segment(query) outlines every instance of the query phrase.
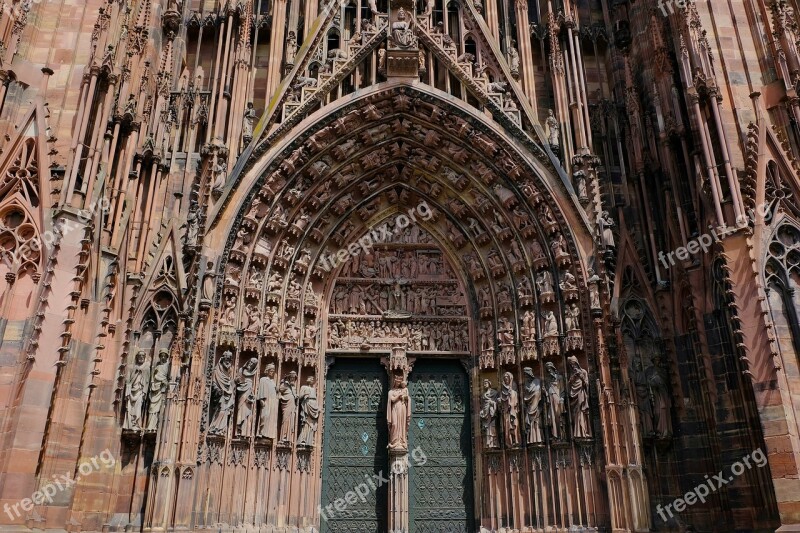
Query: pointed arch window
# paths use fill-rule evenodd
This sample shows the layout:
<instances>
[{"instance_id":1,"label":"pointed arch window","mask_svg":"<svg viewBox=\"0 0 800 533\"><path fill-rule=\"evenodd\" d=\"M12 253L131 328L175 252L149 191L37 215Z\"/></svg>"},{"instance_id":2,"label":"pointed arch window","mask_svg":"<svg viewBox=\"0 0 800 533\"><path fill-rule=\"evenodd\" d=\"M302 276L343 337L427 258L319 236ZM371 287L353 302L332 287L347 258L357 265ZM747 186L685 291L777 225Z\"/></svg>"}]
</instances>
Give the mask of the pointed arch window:
<instances>
[{"instance_id":1,"label":"pointed arch window","mask_svg":"<svg viewBox=\"0 0 800 533\"><path fill-rule=\"evenodd\" d=\"M782 353L794 351L795 356L800 361L800 228L785 222L776 230L768 248L764 272L766 293L779 347Z\"/></svg>"}]
</instances>

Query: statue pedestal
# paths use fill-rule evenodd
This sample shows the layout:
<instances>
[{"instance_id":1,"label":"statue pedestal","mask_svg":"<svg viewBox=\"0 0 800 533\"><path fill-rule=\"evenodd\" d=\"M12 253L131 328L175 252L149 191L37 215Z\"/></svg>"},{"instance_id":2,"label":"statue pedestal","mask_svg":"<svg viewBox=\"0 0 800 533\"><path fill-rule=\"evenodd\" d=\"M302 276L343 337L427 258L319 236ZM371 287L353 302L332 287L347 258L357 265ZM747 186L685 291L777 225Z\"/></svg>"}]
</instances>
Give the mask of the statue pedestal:
<instances>
[{"instance_id":1,"label":"statue pedestal","mask_svg":"<svg viewBox=\"0 0 800 533\"><path fill-rule=\"evenodd\" d=\"M407 533L409 529L408 461L408 449L389 449L389 456L390 471L389 480L389 530L393 533Z\"/></svg>"}]
</instances>

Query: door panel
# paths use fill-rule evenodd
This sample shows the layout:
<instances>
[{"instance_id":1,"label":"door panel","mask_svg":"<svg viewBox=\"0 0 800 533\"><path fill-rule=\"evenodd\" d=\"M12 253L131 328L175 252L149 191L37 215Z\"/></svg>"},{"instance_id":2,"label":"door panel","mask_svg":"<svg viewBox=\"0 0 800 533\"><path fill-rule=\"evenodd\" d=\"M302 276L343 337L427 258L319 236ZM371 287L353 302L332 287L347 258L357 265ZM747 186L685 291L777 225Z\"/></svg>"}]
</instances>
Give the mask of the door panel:
<instances>
[{"instance_id":1,"label":"door panel","mask_svg":"<svg viewBox=\"0 0 800 533\"><path fill-rule=\"evenodd\" d=\"M323 439L323 460L321 506L328 519L321 517L321 532L326 533L387 533L388 486L379 486L373 474L386 474L388 461L387 456L386 395L387 385L386 372L376 360L345 360L336 360L327 373L325 404L326 415ZM326 512L325 507L339 499L344 499L346 494L360 484L368 483L368 479L374 483L376 490L370 486L364 502L358 500L341 511Z\"/></svg>"},{"instance_id":2,"label":"door panel","mask_svg":"<svg viewBox=\"0 0 800 533\"><path fill-rule=\"evenodd\" d=\"M410 511L410 533L465 533L474 531L472 455L469 413L469 391L467 375L458 361L434 361L418 360L415 364L408 383L412 406L412 418L409 433L409 446L411 451L409 475ZM426 455L426 462L420 466L412 452L417 448Z\"/></svg>"}]
</instances>

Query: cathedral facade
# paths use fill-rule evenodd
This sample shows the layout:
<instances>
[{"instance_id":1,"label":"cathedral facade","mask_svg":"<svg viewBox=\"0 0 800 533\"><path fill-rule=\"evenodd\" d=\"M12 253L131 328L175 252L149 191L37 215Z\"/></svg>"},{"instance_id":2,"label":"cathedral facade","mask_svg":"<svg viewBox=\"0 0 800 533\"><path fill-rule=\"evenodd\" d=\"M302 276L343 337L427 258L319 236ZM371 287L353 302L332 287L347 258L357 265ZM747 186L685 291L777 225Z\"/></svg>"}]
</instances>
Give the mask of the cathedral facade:
<instances>
[{"instance_id":1,"label":"cathedral facade","mask_svg":"<svg viewBox=\"0 0 800 533\"><path fill-rule=\"evenodd\" d=\"M0 531L184 531L481 533L684 531L800 531L800 28L796 0L0 0Z\"/></svg>"}]
</instances>

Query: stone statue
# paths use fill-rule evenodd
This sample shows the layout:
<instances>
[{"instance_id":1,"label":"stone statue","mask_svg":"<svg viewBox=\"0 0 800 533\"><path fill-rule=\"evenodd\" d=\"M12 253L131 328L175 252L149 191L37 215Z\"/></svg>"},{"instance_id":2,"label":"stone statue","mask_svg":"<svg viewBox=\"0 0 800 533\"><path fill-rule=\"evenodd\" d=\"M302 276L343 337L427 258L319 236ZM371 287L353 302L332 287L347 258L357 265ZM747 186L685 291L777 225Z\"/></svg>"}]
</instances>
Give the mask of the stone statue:
<instances>
[{"instance_id":1,"label":"stone statue","mask_svg":"<svg viewBox=\"0 0 800 533\"><path fill-rule=\"evenodd\" d=\"M202 300L209 302L213 299L216 274L214 271L214 265L212 261L208 261L202 284Z\"/></svg>"},{"instance_id":2,"label":"stone statue","mask_svg":"<svg viewBox=\"0 0 800 533\"><path fill-rule=\"evenodd\" d=\"M230 415L233 409L234 403L234 382L230 374L232 363L233 352L225 350L222 355L217 364L213 372L212 379L211 420L208 432L211 435L223 435L226 433Z\"/></svg>"},{"instance_id":3,"label":"stone statue","mask_svg":"<svg viewBox=\"0 0 800 533\"><path fill-rule=\"evenodd\" d=\"M565 315L566 330L569 331L580 330L580 310L577 304L573 303L572 305L565 310Z\"/></svg>"},{"instance_id":4,"label":"stone statue","mask_svg":"<svg viewBox=\"0 0 800 533\"><path fill-rule=\"evenodd\" d=\"M527 440L527 444L542 443L541 418L541 411L540 404L542 395L541 382L534 374L533 370L529 366L523 369L524 376L523 393L523 399L525 407L525 424Z\"/></svg>"},{"instance_id":5,"label":"stone statue","mask_svg":"<svg viewBox=\"0 0 800 533\"><path fill-rule=\"evenodd\" d=\"M636 391L638 411L642 428L642 436L649 437L654 434L653 421L654 417L650 389L648 383L646 372L641 369L635 373L634 383Z\"/></svg>"},{"instance_id":6,"label":"stone statue","mask_svg":"<svg viewBox=\"0 0 800 533\"><path fill-rule=\"evenodd\" d=\"M510 71L513 76L518 76L519 73L520 61L519 53L515 46L517 41L512 40L510 45L508 49L508 59Z\"/></svg>"},{"instance_id":7,"label":"stone statue","mask_svg":"<svg viewBox=\"0 0 800 533\"><path fill-rule=\"evenodd\" d=\"M279 442L284 443L291 443L294 426L297 403L297 398L295 389L295 385L297 378L297 372L291 371L281 382L278 391L278 396L281 418L279 436Z\"/></svg>"},{"instance_id":8,"label":"stone statue","mask_svg":"<svg viewBox=\"0 0 800 533\"><path fill-rule=\"evenodd\" d=\"M166 396L169 386L169 374L170 370L169 353L166 349L159 352L159 361L154 369L150 386L147 431L156 430L159 420L159 416L165 402Z\"/></svg>"},{"instance_id":9,"label":"stone statue","mask_svg":"<svg viewBox=\"0 0 800 533\"><path fill-rule=\"evenodd\" d=\"M667 385L667 380L660 368L651 365L645 371L647 382L652 392L653 404L653 429L657 436L662 437L668 437L672 435L671 420L671 401Z\"/></svg>"},{"instance_id":10,"label":"stone statue","mask_svg":"<svg viewBox=\"0 0 800 533\"><path fill-rule=\"evenodd\" d=\"M589 277L588 282L590 301L590 309L600 309L601 307L600 303L599 290L598 284L600 280L599 276L596 275L592 269L589 269L588 272Z\"/></svg>"},{"instance_id":11,"label":"stone statue","mask_svg":"<svg viewBox=\"0 0 800 533\"><path fill-rule=\"evenodd\" d=\"M560 147L560 125L554 114L552 109L548 109L548 116L545 122L547 129L547 133L548 141L552 149L556 149Z\"/></svg>"},{"instance_id":12,"label":"stone statue","mask_svg":"<svg viewBox=\"0 0 800 533\"><path fill-rule=\"evenodd\" d=\"M237 372L235 381L237 396L236 436L245 437L250 437L252 434L252 426L250 419L254 409L255 402L253 377L257 374L258 359L254 357L246 362Z\"/></svg>"},{"instance_id":13,"label":"stone statue","mask_svg":"<svg viewBox=\"0 0 800 533\"><path fill-rule=\"evenodd\" d=\"M499 447L497 424L498 404L498 392L492 388L490 380L484 378L483 383L484 392L482 396L482 407L479 414L484 438L484 446L488 449L495 449Z\"/></svg>"},{"instance_id":14,"label":"stone statue","mask_svg":"<svg viewBox=\"0 0 800 533\"><path fill-rule=\"evenodd\" d=\"M555 366L552 362L545 363L545 382L547 390L548 416L547 425L550 425L552 437L556 439L560 438L561 421L564 410L563 383L563 378L558 372Z\"/></svg>"},{"instance_id":15,"label":"stone statue","mask_svg":"<svg viewBox=\"0 0 800 533\"><path fill-rule=\"evenodd\" d=\"M150 369L145 365L146 357L145 351L141 350L136 354L134 363L128 370L126 377L125 393L126 401L126 408L125 419L123 425L123 429L134 430L142 430L142 421L144 400L148 390L150 379Z\"/></svg>"},{"instance_id":16,"label":"stone statue","mask_svg":"<svg viewBox=\"0 0 800 533\"><path fill-rule=\"evenodd\" d=\"M252 102L248 102L243 118L243 131L242 135L245 143L249 142L253 136L253 125L256 115L254 107Z\"/></svg>"},{"instance_id":17,"label":"stone statue","mask_svg":"<svg viewBox=\"0 0 800 533\"><path fill-rule=\"evenodd\" d=\"M406 10L401 6L397 13L397 20L391 24L391 39L396 46L403 48L407 48L412 44L413 38L413 32L410 30L408 21L406 20L408 16Z\"/></svg>"},{"instance_id":18,"label":"stone statue","mask_svg":"<svg viewBox=\"0 0 800 533\"><path fill-rule=\"evenodd\" d=\"M537 275L535 282L540 294L544 294L553 292L553 284L551 272L544 270Z\"/></svg>"},{"instance_id":19,"label":"stone statue","mask_svg":"<svg viewBox=\"0 0 800 533\"><path fill-rule=\"evenodd\" d=\"M588 374L586 370L582 369L576 357L571 355L567 360L568 367L570 372L569 381L569 394L570 412L572 420L572 432L573 438L583 438L591 436L589 421L589 393Z\"/></svg>"},{"instance_id":20,"label":"stone statue","mask_svg":"<svg viewBox=\"0 0 800 533\"><path fill-rule=\"evenodd\" d=\"M258 386L257 398L260 409L256 435L257 437L275 439L277 435L278 415L278 393L274 377L275 377L276 368L274 364L270 363L266 367L264 376L260 378Z\"/></svg>"},{"instance_id":21,"label":"stone statue","mask_svg":"<svg viewBox=\"0 0 800 533\"><path fill-rule=\"evenodd\" d=\"M547 310L544 315L545 323L544 332L543 337L554 337L558 336L558 327L557 320L555 314L552 310Z\"/></svg>"},{"instance_id":22,"label":"stone statue","mask_svg":"<svg viewBox=\"0 0 800 533\"><path fill-rule=\"evenodd\" d=\"M501 408L503 416L503 429L506 447L510 448L520 446L519 414L518 412L519 406L519 399L516 385L513 380L513 375L509 372L504 372L500 398Z\"/></svg>"},{"instance_id":23,"label":"stone statue","mask_svg":"<svg viewBox=\"0 0 800 533\"><path fill-rule=\"evenodd\" d=\"M315 385L315 377L312 375L307 378L307 384L301 387L299 395L300 430L298 440L298 445L314 446L320 412L317 400L317 393Z\"/></svg>"},{"instance_id":24,"label":"stone statue","mask_svg":"<svg viewBox=\"0 0 800 533\"><path fill-rule=\"evenodd\" d=\"M181 226L181 228L186 228L186 232L184 238L184 246L196 246L199 232L199 222L198 205L196 200L192 200L188 211L186 223Z\"/></svg>"},{"instance_id":25,"label":"stone statue","mask_svg":"<svg viewBox=\"0 0 800 533\"><path fill-rule=\"evenodd\" d=\"M289 31L288 33L286 45L286 65L293 65L295 58L297 50L297 39L296 35L294 31Z\"/></svg>"},{"instance_id":26,"label":"stone statue","mask_svg":"<svg viewBox=\"0 0 800 533\"><path fill-rule=\"evenodd\" d=\"M212 168L212 173L214 178L212 186L212 190L221 190L224 186L226 181L227 167L227 162L223 160L218 156Z\"/></svg>"},{"instance_id":27,"label":"stone statue","mask_svg":"<svg viewBox=\"0 0 800 533\"><path fill-rule=\"evenodd\" d=\"M612 228L615 224L608 211L604 211L598 216L597 223L597 234L602 244L606 248L615 248L615 241Z\"/></svg>"},{"instance_id":28,"label":"stone statue","mask_svg":"<svg viewBox=\"0 0 800 533\"><path fill-rule=\"evenodd\" d=\"M387 421L389 432L389 439L388 448L391 450L407 450L408 444L408 431L411 417L410 400L408 390L402 375L398 374L394 376L393 388L388 392L387 411Z\"/></svg>"}]
</instances>

